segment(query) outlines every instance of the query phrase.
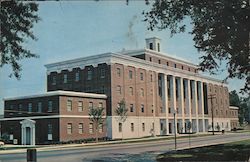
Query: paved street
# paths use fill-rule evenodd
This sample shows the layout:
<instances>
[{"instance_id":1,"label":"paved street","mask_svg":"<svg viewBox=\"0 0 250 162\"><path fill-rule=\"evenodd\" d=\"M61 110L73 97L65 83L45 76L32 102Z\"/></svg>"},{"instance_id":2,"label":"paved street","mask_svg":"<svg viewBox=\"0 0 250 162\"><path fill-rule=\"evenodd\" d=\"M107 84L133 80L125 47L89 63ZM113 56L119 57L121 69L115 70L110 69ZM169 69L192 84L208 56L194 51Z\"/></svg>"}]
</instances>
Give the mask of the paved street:
<instances>
[{"instance_id":1,"label":"paved street","mask_svg":"<svg viewBox=\"0 0 250 162\"><path fill-rule=\"evenodd\" d=\"M59 150L47 151L38 151L38 162L69 162L98 161L98 162L103 161L103 162L114 161L141 161L150 162L155 161L155 157L159 154L174 149L174 140L170 139L172 140L156 141L139 143L121 144L113 144L102 146L92 146L72 148L63 149ZM241 140L250 139L250 133L232 133L230 134L220 135L201 137L191 138L191 147L195 146L208 145L219 143L223 143ZM15 154L8 154L0 155L0 162L26 162L26 153L17 153ZM189 138L184 139L178 139L177 144L178 148L189 148Z\"/></svg>"}]
</instances>

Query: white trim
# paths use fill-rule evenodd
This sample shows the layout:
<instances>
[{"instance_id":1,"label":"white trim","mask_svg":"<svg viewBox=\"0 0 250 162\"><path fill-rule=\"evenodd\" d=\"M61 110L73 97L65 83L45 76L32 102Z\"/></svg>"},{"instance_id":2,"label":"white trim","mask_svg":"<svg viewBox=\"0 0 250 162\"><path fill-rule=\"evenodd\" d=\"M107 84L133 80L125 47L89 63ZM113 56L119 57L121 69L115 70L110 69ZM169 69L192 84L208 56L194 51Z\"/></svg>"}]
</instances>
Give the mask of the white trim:
<instances>
[{"instance_id":1,"label":"white trim","mask_svg":"<svg viewBox=\"0 0 250 162\"><path fill-rule=\"evenodd\" d=\"M229 110L230 109L238 110L240 108L236 106L229 106Z\"/></svg>"},{"instance_id":2,"label":"white trim","mask_svg":"<svg viewBox=\"0 0 250 162\"><path fill-rule=\"evenodd\" d=\"M13 97L9 98L5 98L3 99L4 101L8 100L12 100L27 99L40 97L57 96L57 95L60 96L65 96L82 97L91 98L106 99L107 97L106 95L102 94L86 93L81 92L65 91L52 91L50 92L46 92L42 94L31 95L27 96Z\"/></svg>"},{"instance_id":3,"label":"white trim","mask_svg":"<svg viewBox=\"0 0 250 162\"><path fill-rule=\"evenodd\" d=\"M0 119L0 121L7 121L18 120L31 119L29 120L34 119L44 119L59 118L89 118L89 116L87 115L51 115L49 116L36 116L26 117L22 117L6 118ZM103 116L103 118L106 118L106 116Z\"/></svg>"}]
</instances>

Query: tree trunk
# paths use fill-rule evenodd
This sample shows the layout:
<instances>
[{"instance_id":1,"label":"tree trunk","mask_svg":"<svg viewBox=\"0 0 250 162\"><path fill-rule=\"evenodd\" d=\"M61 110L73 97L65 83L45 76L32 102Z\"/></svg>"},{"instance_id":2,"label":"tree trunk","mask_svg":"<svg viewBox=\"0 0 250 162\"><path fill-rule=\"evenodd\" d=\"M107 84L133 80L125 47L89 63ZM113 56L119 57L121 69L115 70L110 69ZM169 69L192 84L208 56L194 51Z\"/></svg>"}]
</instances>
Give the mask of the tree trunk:
<instances>
[{"instance_id":1,"label":"tree trunk","mask_svg":"<svg viewBox=\"0 0 250 162\"><path fill-rule=\"evenodd\" d=\"M98 126L96 126L95 129L96 141L97 144L98 142ZM96 125L98 125L97 123Z\"/></svg>"}]
</instances>

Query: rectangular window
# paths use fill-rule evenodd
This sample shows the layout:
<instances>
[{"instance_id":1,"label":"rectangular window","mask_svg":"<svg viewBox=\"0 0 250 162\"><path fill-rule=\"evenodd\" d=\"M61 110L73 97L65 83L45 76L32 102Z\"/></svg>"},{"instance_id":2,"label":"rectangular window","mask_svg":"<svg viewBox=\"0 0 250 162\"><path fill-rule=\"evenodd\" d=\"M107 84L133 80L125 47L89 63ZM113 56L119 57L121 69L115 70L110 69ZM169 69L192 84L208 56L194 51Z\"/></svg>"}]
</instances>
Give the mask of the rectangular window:
<instances>
[{"instance_id":1,"label":"rectangular window","mask_svg":"<svg viewBox=\"0 0 250 162\"><path fill-rule=\"evenodd\" d=\"M83 102L82 101L78 101L78 111L81 112L83 111Z\"/></svg>"},{"instance_id":2,"label":"rectangular window","mask_svg":"<svg viewBox=\"0 0 250 162\"><path fill-rule=\"evenodd\" d=\"M133 78L133 74L132 70L129 70L129 79L132 79Z\"/></svg>"},{"instance_id":3,"label":"rectangular window","mask_svg":"<svg viewBox=\"0 0 250 162\"><path fill-rule=\"evenodd\" d=\"M77 83L80 79L80 72L78 70L75 74L75 80Z\"/></svg>"},{"instance_id":4,"label":"rectangular window","mask_svg":"<svg viewBox=\"0 0 250 162\"><path fill-rule=\"evenodd\" d=\"M52 85L56 85L56 76L52 76Z\"/></svg>"},{"instance_id":5,"label":"rectangular window","mask_svg":"<svg viewBox=\"0 0 250 162\"><path fill-rule=\"evenodd\" d=\"M169 66L169 62L166 62L166 65Z\"/></svg>"},{"instance_id":6,"label":"rectangular window","mask_svg":"<svg viewBox=\"0 0 250 162\"><path fill-rule=\"evenodd\" d=\"M171 107L168 108L168 113L171 113Z\"/></svg>"},{"instance_id":7,"label":"rectangular window","mask_svg":"<svg viewBox=\"0 0 250 162\"><path fill-rule=\"evenodd\" d=\"M105 69L103 68L101 69L100 70L100 76L101 78L105 78Z\"/></svg>"},{"instance_id":8,"label":"rectangular window","mask_svg":"<svg viewBox=\"0 0 250 162\"><path fill-rule=\"evenodd\" d=\"M158 63L161 64L161 60L158 60Z\"/></svg>"},{"instance_id":9,"label":"rectangular window","mask_svg":"<svg viewBox=\"0 0 250 162\"><path fill-rule=\"evenodd\" d=\"M48 112L52 112L53 106L53 102L52 101L48 101Z\"/></svg>"},{"instance_id":10,"label":"rectangular window","mask_svg":"<svg viewBox=\"0 0 250 162\"><path fill-rule=\"evenodd\" d=\"M131 87L129 87L129 94L132 95L133 95L133 88Z\"/></svg>"},{"instance_id":11,"label":"rectangular window","mask_svg":"<svg viewBox=\"0 0 250 162\"><path fill-rule=\"evenodd\" d=\"M134 132L134 123L131 123L131 131Z\"/></svg>"},{"instance_id":12,"label":"rectangular window","mask_svg":"<svg viewBox=\"0 0 250 162\"><path fill-rule=\"evenodd\" d=\"M151 73L150 77L150 81L153 82L153 75Z\"/></svg>"},{"instance_id":13,"label":"rectangular window","mask_svg":"<svg viewBox=\"0 0 250 162\"><path fill-rule=\"evenodd\" d=\"M52 124L48 124L48 134L52 134Z\"/></svg>"},{"instance_id":14,"label":"rectangular window","mask_svg":"<svg viewBox=\"0 0 250 162\"><path fill-rule=\"evenodd\" d=\"M87 80L92 80L92 70L90 69L88 69L87 74Z\"/></svg>"},{"instance_id":15,"label":"rectangular window","mask_svg":"<svg viewBox=\"0 0 250 162\"><path fill-rule=\"evenodd\" d=\"M101 102L100 101L98 107L101 108L103 108L103 103Z\"/></svg>"},{"instance_id":16,"label":"rectangular window","mask_svg":"<svg viewBox=\"0 0 250 162\"><path fill-rule=\"evenodd\" d=\"M141 88L141 95L143 98L144 94L144 90L145 89Z\"/></svg>"},{"instance_id":17,"label":"rectangular window","mask_svg":"<svg viewBox=\"0 0 250 162\"><path fill-rule=\"evenodd\" d=\"M103 124L99 124L98 130L100 134L101 133L103 132Z\"/></svg>"},{"instance_id":18,"label":"rectangular window","mask_svg":"<svg viewBox=\"0 0 250 162\"><path fill-rule=\"evenodd\" d=\"M174 64L174 68L177 68L177 66L178 65Z\"/></svg>"},{"instance_id":19,"label":"rectangular window","mask_svg":"<svg viewBox=\"0 0 250 162\"><path fill-rule=\"evenodd\" d=\"M31 113L32 111L32 103L28 103L28 112Z\"/></svg>"},{"instance_id":20,"label":"rectangular window","mask_svg":"<svg viewBox=\"0 0 250 162\"><path fill-rule=\"evenodd\" d=\"M130 112L134 112L134 105L132 104L130 104Z\"/></svg>"},{"instance_id":21,"label":"rectangular window","mask_svg":"<svg viewBox=\"0 0 250 162\"><path fill-rule=\"evenodd\" d=\"M143 114L144 110L144 104L141 104L141 111Z\"/></svg>"},{"instance_id":22,"label":"rectangular window","mask_svg":"<svg viewBox=\"0 0 250 162\"><path fill-rule=\"evenodd\" d=\"M73 132L72 127L72 123L68 123L67 126L67 134L72 134L72 130Z\"/></svg>"},{"instance_id":23,"label":"rectangular window","mask_svg":"<svg viewBox=\"0 0 250 162\"><path fill-rule=\"evenodd\" d=\"M121 75L121 69L119 68L117 68L117 76L120 77Z\"/></svg>"},{"instance_id":24,"label":"rectangular window","mask_svg":"<svg viewBox=\"0 0 250 162\"><path fill-rule=\"evenodd\" d=\"M93 132L93 123L90 123L89 126L89 133L92 134Z\"/></svg>"},{"instance_id":25,"label":"rectangular window","mask_svg":"<svg viewBox=\"0 0 250 162\"><path fill-rule=\"evenodd\" d=\"M42 111L42 102L38 102L38 105L37 112L41 113Z\"/></svg>"},{"instance_id":26,"label":"rectangular window","mask_svg":"<svg viewBox=\"0 0 250 162\"><path fill-rule=\"evenodd\" d=\"M152 58L150 57L149 56L149 61L152 62Z\"/></svg>"},{"instance_id":27,"label":"rectangular window","mask_svg":"<svg viewBox=\"0 0 250 162\"><path fill-rule=\"evenodd\" d=\"M72 111L72 101L71 100L67 100L67 111Z\"/></svg>"},{"instance_id":28,"label":"rectangular window","mask_svg":"<svg viewBox=\"0 0 250 162\"><path fill-rule=\"evenodd\" d=\"M142 123L142 131L145 132L145 123Z\"/></svg>"},{"instance_id":29,"label":"rectangular window","mask_svg":"<svg viewBox=\"0 0 250 162\"><path fill-rule=\"evenodd\" d=\"M145 79L143 77L143 73L140 73L140 80L141 80Z\"/></svg>"},{"instance_id":30,"label":"rectangular window","mask_svg":"<svg viewBox=\"0 0 250 162\"><path fill-rule=\"evenodd\" d=\"M122 123L119 123L118 128L119 128L119 132L122 132Z\"/></svg>"},{"instance_id":31,"label":"rectangular window","mask_svg":"<svg viewBox=\"0 0 250 162\"><path fill-rule=\"evenodd\" d=\"M22 110L22 104L19 104L18 109L19 113L23 113L21 112Z\"/></svg>"},{"instance_id":32,"label":"rectangular window","mask_svg":"<svg viewBox=\"0 0 250 162\"><path fill-rule=\"evenodd\" d=\"M81 134L83 133L83 123L79 123L78 128L78 133Z\"/></svg>"},{"instance_id":33,"label":"rectangular window","mask_svg":"<svg viewBox=\"0 0 250 162\"><path fill-rule=\"evenodd\" d=\"M67 74L62 75L64 76L63 79L64 77L63 82L63 83L67 83L68 76L67 75Z\"/></svg>"},{"instance_id":34,"label":"rectangular window","mask_svg":"<svg viewBox=\"0 0 250 162\"><path fill-rule=\"evenodd\" d=\"M117 87L117 93L120 94L121 94L121 86L119 84Z\"/></svg>"},{"instance_id":35,"label":"rectangular window","mask_svg":"<svg viewBox=\"0 0 250 162\"><path fill-rule=\"evenodd\" d=\"M149 49L152 50L153 50L153 43L149 43Z\"/></svg>"},{"instance_id":36,"label":"rectangular window","mask_svg":"<svg viewBox=\"0 0 250 162\"><path fill-rule=\"evenodd\" d=\"M93 107L93 102L89 102L89 109L92 109Z\"/></svg>"}]
</instances>

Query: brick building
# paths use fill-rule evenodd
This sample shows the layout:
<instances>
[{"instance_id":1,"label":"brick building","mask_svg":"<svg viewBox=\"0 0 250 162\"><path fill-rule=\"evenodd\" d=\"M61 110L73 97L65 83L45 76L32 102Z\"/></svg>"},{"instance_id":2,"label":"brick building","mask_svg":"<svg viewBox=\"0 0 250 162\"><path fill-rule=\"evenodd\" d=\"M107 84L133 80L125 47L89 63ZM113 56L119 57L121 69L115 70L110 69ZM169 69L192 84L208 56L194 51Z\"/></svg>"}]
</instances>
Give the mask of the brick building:
<instances>
[{"instance_id":1,"label":"brick building","mask_svg":"<svg viewBox=\"0 0 250 162\"><path fill-rule=\"evenodd\" d=\"M183 133L187 132L187 123L192 122L192 132L205 132L211 129L212 115L213 111L214 123L215 126L219 125L221 129L228 130L237 126L238 122L238 112L237 108L229 106L229 94L227 85L220 80L204 76L198 73L198 66L187 61L170 56L160 51L161 46L159 38L153 37L146 40L146 49L124 51L116 53L107 53L81 58L44 65L47 69L47 94L58 90L63 91L84 92L84 94L94 93L107 96L106 100L102 98L103 103L106 101L107 127L107 136L113 139L120 138L131 138L155 135L168 135L174 133L174 123L177 123L175 128L178 133ZM118 116L114 113L122 99L125 99L128 112L127 120L123 123L119 123Z\"/></svg>"}]
</instances>

